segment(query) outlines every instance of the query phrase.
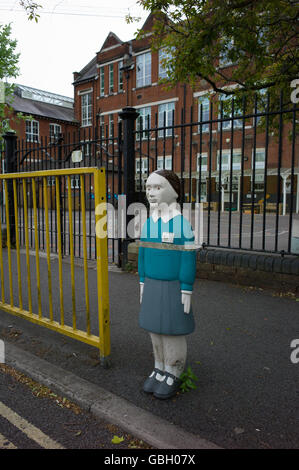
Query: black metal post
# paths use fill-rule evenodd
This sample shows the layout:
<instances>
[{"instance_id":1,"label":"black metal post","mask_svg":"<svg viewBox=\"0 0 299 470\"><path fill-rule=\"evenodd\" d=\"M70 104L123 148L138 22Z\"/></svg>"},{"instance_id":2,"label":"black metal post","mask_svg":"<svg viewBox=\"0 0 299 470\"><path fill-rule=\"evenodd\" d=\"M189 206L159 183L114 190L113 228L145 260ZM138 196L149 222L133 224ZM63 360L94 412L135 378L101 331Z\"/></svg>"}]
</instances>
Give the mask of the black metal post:
<instances>
[{"instance_id":1,"label":"black metal post","mask_svg":"<svg viewBox=\"0 0 299 470\"><path fill-rule=\"evenodd\" d=\"M7 131L3 136L5 143L5 163L6 167L5 169L5 173L16 173L17 169L16 145L17 137L14 131ZM10 241L12 246L15 246L16 242L16 233L14 207L13 179L8 179L7 183L8 201L6 201L6 205L8 202L9 221L5 222L7 223L9 222L10 230Z\"/></svg>"},{"instance_id":2,"label":"black metal post","mask_svg":"<svg viewBox=\"0 0 299 470\"><path fill-rule=\"evenodd\" d=\"M134 125L135 121L139 114L133 107L126 107L118 114L123 121L123 142L122 151L124 159L124 193L126 196L126 210L135 199L135 146ZM122 267L124 268L128 261L128 245L130 240L126 232L126 237L123 241L122 246ZM127 218L127 224L130 222ZM133 216L129 216L131 219Z\"/></svg>"}]
</instances>

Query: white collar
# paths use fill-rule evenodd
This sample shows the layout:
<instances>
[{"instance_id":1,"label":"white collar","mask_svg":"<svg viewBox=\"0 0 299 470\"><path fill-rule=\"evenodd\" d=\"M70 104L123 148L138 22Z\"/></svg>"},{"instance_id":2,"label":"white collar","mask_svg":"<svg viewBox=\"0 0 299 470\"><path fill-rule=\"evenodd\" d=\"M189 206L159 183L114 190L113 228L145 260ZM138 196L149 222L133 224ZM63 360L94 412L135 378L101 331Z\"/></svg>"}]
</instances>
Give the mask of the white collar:
<instances>
[{"instance_id":1,"label":"white collar","mask_svg":"<svg viewBox=\"0 0 299 470\"><path fill-rule=\"evenodd\" d=\"M151 216L153 220L155 224L159 218L165 223L167 223L172 219L178 215L181 215L181 212L178 203L175 202L165 207L165 204L162 208L156 207L151 210Z\"/></svg>"}]
</instances>

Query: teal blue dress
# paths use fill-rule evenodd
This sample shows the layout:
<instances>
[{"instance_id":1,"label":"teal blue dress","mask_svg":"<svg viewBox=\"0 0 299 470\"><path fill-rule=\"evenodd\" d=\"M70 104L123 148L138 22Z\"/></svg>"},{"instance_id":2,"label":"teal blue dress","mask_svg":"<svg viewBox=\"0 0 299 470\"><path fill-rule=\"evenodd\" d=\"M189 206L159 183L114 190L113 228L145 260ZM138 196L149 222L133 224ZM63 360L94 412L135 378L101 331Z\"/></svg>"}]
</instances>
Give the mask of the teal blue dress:
<instances>
[{"instance_id":1,"label":"teal blue dress","mask_svg":"<svg viewBox=\"0 0 299 470\"><path fill-rule=\"evenodd\" d=\"M189 314L184 313L184 307L181 301L181 290L192 291L196 273L196 251L171 250L139 247L138 270L140 278L140 282L144 282L144 288L139 317L139 325L146 330L153 333L168 335L184 335L193 333L195 326L192 308ZM141 236L141 241L156 243L162 243L162 233L168 233L172 234L174 245L194 244L194 236L191 225L182 215L178 215L166 223L159 218L155 223L151 217L143 225Z\"/></svg>"}]
</instances>

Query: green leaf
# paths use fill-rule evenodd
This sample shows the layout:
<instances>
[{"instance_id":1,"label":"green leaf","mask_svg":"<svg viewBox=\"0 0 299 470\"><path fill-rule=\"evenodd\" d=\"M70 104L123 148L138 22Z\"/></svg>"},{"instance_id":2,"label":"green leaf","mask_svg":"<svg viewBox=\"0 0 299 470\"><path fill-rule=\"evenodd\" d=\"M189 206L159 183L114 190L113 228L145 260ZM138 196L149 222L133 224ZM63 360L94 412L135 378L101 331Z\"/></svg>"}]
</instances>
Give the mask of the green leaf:
<instances>
[{"instance_id":1,"label":"green leaf","mask_svg":"<svg viewBox=\"0 0 299 470\"><path fill-rule=\"evenodd\" d=\"M119 437L115 435L114 435L113 439L110 441L114 444L118 444L124 441L124 437Z\"/></svg>"}]
</instances>

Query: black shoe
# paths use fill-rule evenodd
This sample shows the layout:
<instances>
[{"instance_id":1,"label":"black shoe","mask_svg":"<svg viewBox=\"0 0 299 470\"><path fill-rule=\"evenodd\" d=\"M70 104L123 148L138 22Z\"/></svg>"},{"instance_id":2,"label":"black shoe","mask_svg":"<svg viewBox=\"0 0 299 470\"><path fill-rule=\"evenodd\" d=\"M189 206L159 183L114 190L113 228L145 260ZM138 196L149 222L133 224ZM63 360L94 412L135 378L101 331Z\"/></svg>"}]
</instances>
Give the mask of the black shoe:
<instances>
[{"instance_id":1,"label":"black shoe","mask_svg":"<svg viewBox=\"0 0 299 470\"><path fill-rule=\"evenodd\" d=\"M156 377L157 374L161 374L159 375L164 376L164 372L156 368L154 368L154 374L148 377L145 382L143 386L143 391L146 393L153 393L156 389L161 383Z\"/></svg>"},{"instance_id":2,"label":"black shoe","mask_svg":"<svg viewBox=\"0 0 299 470\"><path fill-rule=\"evenodd\" d=\"M167 399L173 397L178 392L180 388L181 380L173 375L167 372L164 373L165 376L162 382L160 382L159 386L155 389L154 394L155 397L161 399ZM170 377L174 380L172 385L168 385L167 382L167 378Z\"/></svg>"}]
</instances>

